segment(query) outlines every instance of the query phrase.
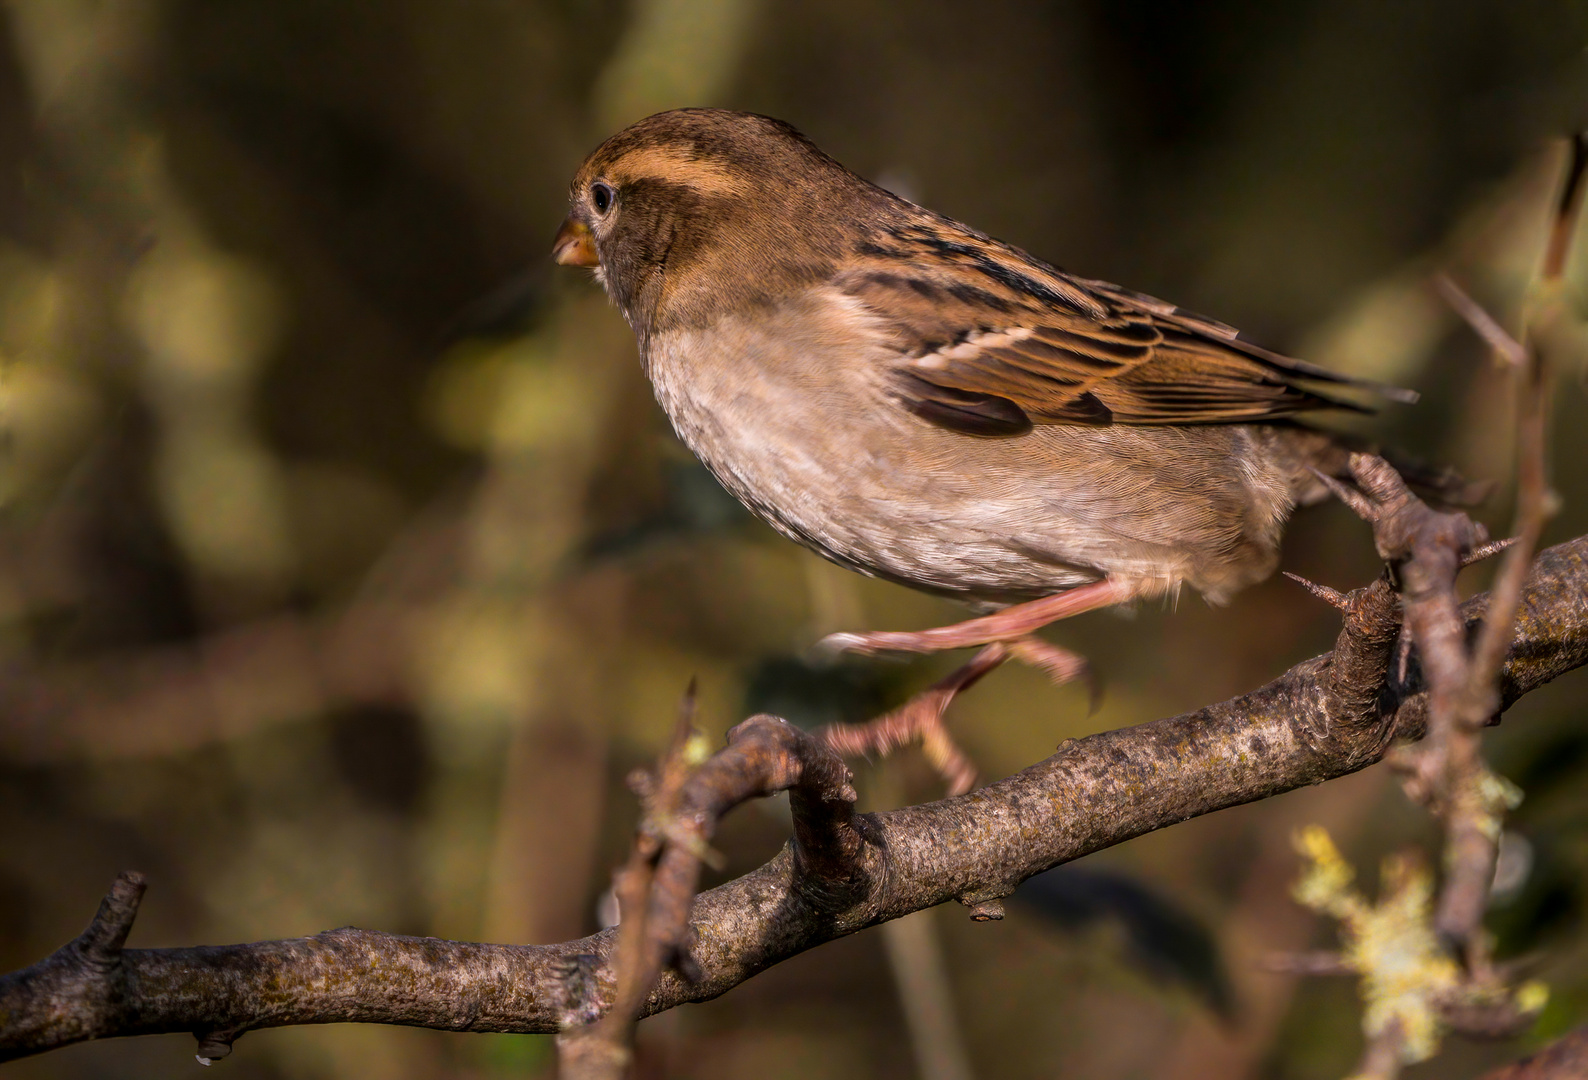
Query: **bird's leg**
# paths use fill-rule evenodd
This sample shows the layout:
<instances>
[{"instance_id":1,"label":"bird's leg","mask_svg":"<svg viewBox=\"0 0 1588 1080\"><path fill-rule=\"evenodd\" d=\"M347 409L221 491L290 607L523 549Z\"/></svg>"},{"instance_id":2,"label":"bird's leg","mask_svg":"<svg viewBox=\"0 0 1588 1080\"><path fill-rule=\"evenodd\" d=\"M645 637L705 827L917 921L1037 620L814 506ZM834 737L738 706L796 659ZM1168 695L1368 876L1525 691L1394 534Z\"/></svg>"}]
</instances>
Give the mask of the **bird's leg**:
<instances>
[{"instance_id":1,"label":"bird's leg","mask_svg":"<svg viewBox=\"0 0 1588 1080\"><path fill-rule=\"evenodd\" d=\"M944 711L957 695L1018 652L1019 646L996 642L985 646L970 661L900 707L866 723L830 725L820 733L828 746L842 756L886 755L896 748L918 740L927 758L945 780L950 796L970 791L976 776L975 766L951 738L943 723Z\"/></svg>"},{"instance_id":2,"label":"bird's leg","mask_svg":"<svg viewBox=\"0 0 1588 1080\"><path fill-rule=\"evenodd\" d=\"M1085 658L1032 636L1036 630L1062 618L1129 601L1139 592L1122 581L1110 579L1004 609L994 614L947 626L919 632L840 633L827 636L821 643L830 648L867 653L883 651L935 652L976 645L983 646L971 661L897 709L864 724L828 726L823 735L829 746L842 755L885 755L895 748L918 740L929 760L944 778L952 796L969 790L975 779L975 768L949 735L941 720L947 707L959 693L1010 658L1018 658L1047 672L1057 684L1085 678L1090 686L1094 709L1098 691Z\"/></svg>"},{"instance_id":3,"label":"bird's leg","mask_svg":"<svg viewBox=\"0 0 1588 1080\"><path fill-rule=\"evenodd\" d=\"M1006 608L993 614L942 627L916 632L896 632L836 633L823 638L822 645L832 649L865 653L896 651L928 653L978 645L1030 641L1033 632L1053 622L1085 612L1130 601L1139 594L1139 590L1126 582L1112 578ZM1022 658L1032 660L1037 650L1032 646L1022 646ZM1034 662L1057 675L1056 667L1044 658Z\"/></svg>"}]
</instances>

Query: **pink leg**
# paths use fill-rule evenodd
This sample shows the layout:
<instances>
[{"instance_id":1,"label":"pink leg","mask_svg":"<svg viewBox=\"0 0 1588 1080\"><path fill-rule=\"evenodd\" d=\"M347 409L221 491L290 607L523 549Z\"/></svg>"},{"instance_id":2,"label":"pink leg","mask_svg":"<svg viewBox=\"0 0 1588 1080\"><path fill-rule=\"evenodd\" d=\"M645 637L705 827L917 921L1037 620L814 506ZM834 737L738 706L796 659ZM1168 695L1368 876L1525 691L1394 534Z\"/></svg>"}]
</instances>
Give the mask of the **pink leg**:
<instances>
[{"instance_id":1,"label":"pink leg","mask_svg":"<svg viewBox=\"0 0 1588 1080\"><path fill-rule=\"evenodd\" d=\"M929 653L978 645L1016 641L1053 622L1085 612L1126 602L1136 597L1136 589L1124 582L1112 578L1047 597L1015 605L993 614L951 625L918 632L837 633L825 637L821 644L835 650L868 653L896 651Z\"/></svg>"},{"instance_id":2,"label":"pink leg","mask_svg":"<svg viewBox=\"0 0 1588 1080\"><path fill-rule=\"evenodd\" d=\"M1034 631L1062 618L1131 600L1137 592L1123 581L1107 580L1014 606L988 616L920 632L838 633L822 640L826 647L868 653L883 651L935 652L976 645L983 646L971 661L897 709L864 724L829 726L822 735L834 750L844 756L885 755L896 747L919 741L928 759L945 779L951 796L969 791L975 779L975 767L953 741L942 721L944 712L956 696L1012 656L1046 671L1057 684L1085 678L1090 688L1093 710L1097 705L1098 689L1084 658L1032 636Z\"/></svg>"}]
</instances>

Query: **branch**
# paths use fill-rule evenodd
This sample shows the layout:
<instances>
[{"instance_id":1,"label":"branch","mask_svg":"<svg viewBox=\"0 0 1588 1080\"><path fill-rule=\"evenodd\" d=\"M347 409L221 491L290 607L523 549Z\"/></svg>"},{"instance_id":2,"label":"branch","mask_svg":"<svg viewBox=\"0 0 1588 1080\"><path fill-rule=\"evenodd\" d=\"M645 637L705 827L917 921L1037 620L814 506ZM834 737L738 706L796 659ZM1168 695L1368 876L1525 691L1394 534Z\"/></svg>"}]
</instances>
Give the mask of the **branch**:
<instances>
[{"instance_id":1,"label":"branch","mask_svg":"<svg viewBox=\"0 0 1588 1080\"><path fill-rule=\"evenodd\" d=\"M1537 1053L1523 1060L1484 1074L1479 1080L1574 1080L1588 1074L1588 1027L1579 1027Z\"/></svg>"},{"instance_id":2,"label":"branch","mask_svg":"<svg viewBox=\"0 0 1588 1080\"><path fill-rule=\"evenodd\" d=\"M647 807L629 862L617 874L616 889L622 914L615 968L615 1005L603 1015L599 987L582 981L585 997L569 1011L573 1017L601 1017L571 1028L558 1043L566 1080L616 1080L627 1072L633 1024L664 967L671 967L693 982L698 974L689 919L702 861L711 861L708 844L720 819L733 807L750 798L789 791L794 830L791 850L802 880L821 890L820 907L846 907L870 891L873 877L883 869L878 851L868 847L853 812L856 796L848 768L828 745L778 718L758 714L728 732L727 747L694 769L692 749L700 738L693 728L694 689L691 685L672 745L654 774L639 772L631 778Z\"/></svg>"},{"instance_id":3,"label":"branch","mask_svg":"<svg viewBox=\"0 0 1588 1080\"><path fill-rule=\"evenodd\" d=\"M1335 652L1304 662L1257 691L1180 716L1066 742L1056 755L996 784L953 799L881 814L853 815L847 828L842 807L828 805L806 823L813 830L761 868L695 898L689 921L690 979L665 972L643 1006L644 1015L717 996L781 960L841 936L954 898L985 913L1028 876L1169 824L1354 772L1381 759L1392 740L1422 737L1428 701L1417 670L1392 671L1400 617L1392 590L1381 582L1342 598L1348 615ZM84 936L33 967L0 978L0 1060L20 1057L91 1038L185 1031L199 1033L211 1058L248 1029L310 1023L381 1022L453 1030L550 1033L587 1020L612 995L615 930L556 945L522 946L463 943L345 928L302 939L198 948L120 949L119 928L130 921L130 908L109 902ZM1588 539L1587 535L1541 553L1528 577L1500 684L1502 706L1588 662ZM1461 610L1469 629L1483 617L1488 598L1478 596ZM111 898L138 887L127 878Z\"/></svg>"},{"instance_id":4,"label":"branch","mask_svg":"<svg viewBox=\"0 0 1588 1080\"><path fill-rule=\"evenodd\" d=\"M1579 132L1570 142L1568 168L1554 211L1538 291L1542 306L1528 321L1528 334L1501 351L1517 375L1517 504L1513 538L1491 590L1491 608L1469 653L1455 616L1455 570L1439 564L1449 553L1432 550L1425 537L1405 546L1421 583L1420 596L1407 592L1408 622L1431 670L1433 731L1428 746L1414 758L1421 789L1445 820L1447 877L1435 919L1442 934L1465 946L1467 963L1477 978L1488 977L1488 947L1480 931L1497 855L1500 817L1508 802L1504 785L1490 773L1481 756L1479 733L1497 708L1496 678L1511 639L1511 628L1533 553L1558 502L1547 481L1547 423L1550 405L1548 356L1536 338L1549 321L1559 317L1559 298L1566 261L1577 226L1588 167L1588 137Z\"/></svg>"}]
</instances>

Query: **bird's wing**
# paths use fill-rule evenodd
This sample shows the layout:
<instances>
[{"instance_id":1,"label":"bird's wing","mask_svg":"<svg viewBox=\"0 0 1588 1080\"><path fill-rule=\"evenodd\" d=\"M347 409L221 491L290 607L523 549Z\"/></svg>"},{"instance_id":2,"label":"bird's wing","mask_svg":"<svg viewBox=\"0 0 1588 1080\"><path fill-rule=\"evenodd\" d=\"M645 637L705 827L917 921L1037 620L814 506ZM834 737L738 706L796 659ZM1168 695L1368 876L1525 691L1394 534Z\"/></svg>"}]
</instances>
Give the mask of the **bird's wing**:
<instances>
[{"instance_id":1,"label":"bird's wing","mask_svg":"<svg viewBox=\"0 0 1588 1080\"><path fill-rule=\"evenodd\" d=\"M1322 408L1368 409L1320 390L1318 384L1364 387L1391 398L1415 399L1415 395L1344 376L1280 355L1242 339L1234 328L1118 286L1065 275L1018 250L935 217L884 229L841 274L836 284L889 326L900 348L894 371L896 397L913 412L943 426L979 435L1019 435L1035 424L1089 424L1175 425L1264 421Z\"/></svg>"}]
</instances>

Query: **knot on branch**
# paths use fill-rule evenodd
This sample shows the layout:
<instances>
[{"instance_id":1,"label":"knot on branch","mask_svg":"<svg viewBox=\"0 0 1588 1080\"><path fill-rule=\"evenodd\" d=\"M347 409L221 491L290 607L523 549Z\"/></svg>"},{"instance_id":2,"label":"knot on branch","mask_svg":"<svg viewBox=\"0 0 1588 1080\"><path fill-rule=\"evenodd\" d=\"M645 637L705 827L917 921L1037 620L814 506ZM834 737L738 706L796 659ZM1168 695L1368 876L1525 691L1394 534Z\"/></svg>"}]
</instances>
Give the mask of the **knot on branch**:
<instances>
[{"instance_id":1,"label":"knot on branch","mask_svg":"<svg viewBox=\"0 0 1588 1080\"><path fill-rule=\"evenodd\" d=\"M603 958L593 953L577 953L563 958L552 967L560 994L558 1013L559 1027L564 1030L585 1026L596 1021L601 1014L602 994L599 975Z\"/></svg>"},{"instance_id":2,"label":"knot on branch","mask_svg":"<svg viewBox=\"0 0 1588 1080\"><path fill-rule=\"evenodd\" d=\"M1005 917L1006 911L1001 897L991 897L983 899L976 899L968 896L959 898L959 902L969 910L971 920L977 922L1000 921Z\"/></svg>"},{"instance_id":3,"label":"knot on branch","mask_svg":"<svg viewBox=\"0 0 1588 1080\"><path fill-rule=\"evenodd\" d=\"M1343 613L1343 621L1322 687L1327 697L1323 715L1329 727L1343 731L1346 735L1376 731L1376 737L1362 745L1362 754L1376 760L1394 737L1398 687L1392 686L1393 661L1401 635L1402 614L1399 599L1390 583L1382 578L1365 587L1343 595L1330 590L1326 598ZM1333 730L1323 733L1331 737Z\"/></svg>"},{"instance_id":4,"label":"knot on branch","mask_svg":"<svg viewBox=\"0 0 1588 1080\"><path fill-rule=\"evenodd\" d=\"M1460 511L1435 510L1413 494L1398 472L1381 457L1358 453L1349 458L1355 488L1319 472L1320 481L1373 528L1375 548L1386 563L1389 577L1347 594L1292 576L1316 595L1344 613L1344 623L1332 657L1326 688L1330 699L1325 712L1331 727L1339 723L1349 732L1379 731L1365 752L1376 760L1395 738L1421 733L1396 730L1392 722L1401 699L1411 692L1420 673L1411 664L1411 643L1418 645L1423 666L1450 668L1464 627L1455 592L1455 577L1463 567L1503 549L1509 542L1489 543L1485 528Z\"/></svg>"},{"instance_id":5,"label":"knot on branch","mask_svg":"<svg viewBox=\"0 0 1588 1080\"><path fill-rule=\"evenodd\" d=\"M198 1045L195 1059L202 1065L207 1066L218 1060L227 1056L232 1052L232 1045L243 1032L243 1028L223 1030L194 1032Z\"/></svg>"}]
</instances>

